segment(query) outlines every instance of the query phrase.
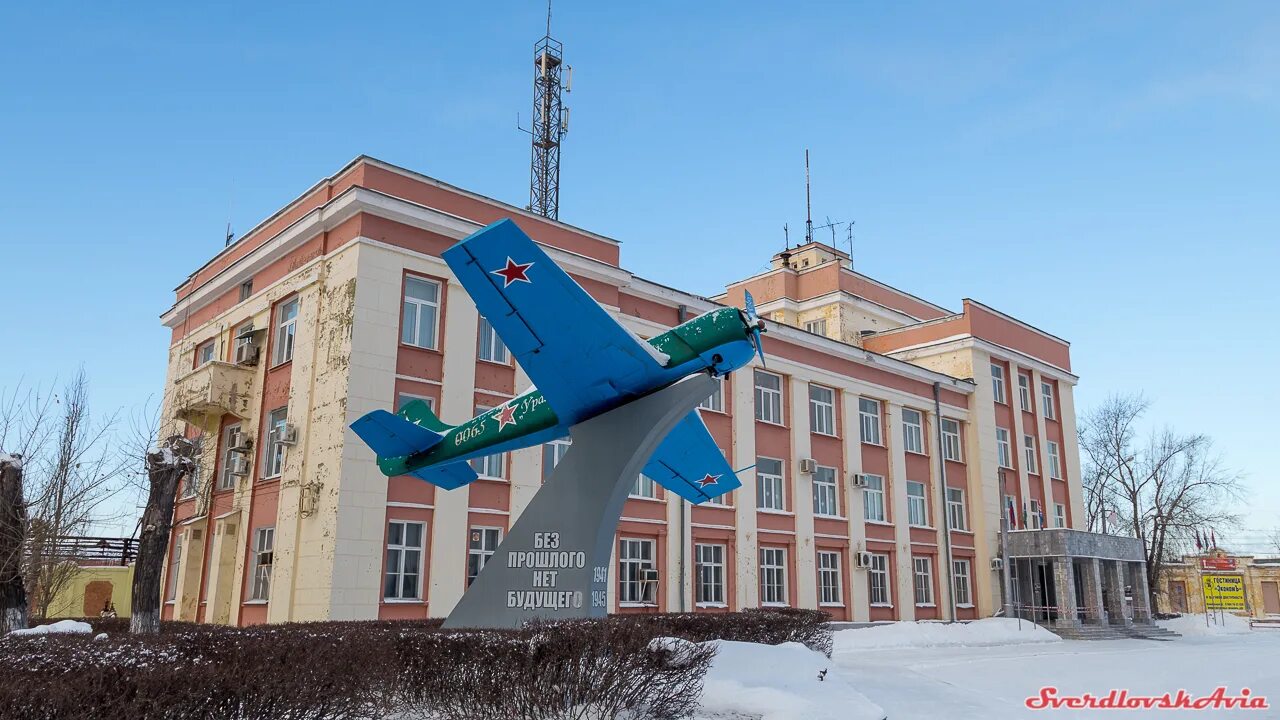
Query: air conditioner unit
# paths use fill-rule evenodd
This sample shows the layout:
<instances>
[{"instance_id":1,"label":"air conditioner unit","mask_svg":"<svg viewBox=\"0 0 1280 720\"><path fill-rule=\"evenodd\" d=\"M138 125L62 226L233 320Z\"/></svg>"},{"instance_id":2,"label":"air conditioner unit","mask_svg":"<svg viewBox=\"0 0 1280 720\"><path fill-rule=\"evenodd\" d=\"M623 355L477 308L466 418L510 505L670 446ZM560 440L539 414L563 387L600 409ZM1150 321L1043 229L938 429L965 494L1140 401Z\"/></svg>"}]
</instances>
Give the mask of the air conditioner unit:
<instances>
[{"instance_id":1,"label":"air conditioner unit","mask_svg":"<svg viewBox=\"0 0 1280 720\"><path fill-rule=\"evenodd\" d=\"M859 568L867 568L871 567L872 561L872 554L868 552L863 551L856 553L856 566Z\"/></svg>"},{"instance_id":2,"label":"air conditioner unit","mask_svg":"<svg viewBox=\"0 0 1280 720\"><path fill-rule=\"evenodd\" d=\"M260 352L258 346L252 342L243 342L235 347L234 360L237 365L251 366L256 365L258 361Z\"/></svg>"},{"instance_id":3,"label":"air conditioner unit","mask_svg":"<svg viewBox=\"0 0 1280 720\"><path fill-rule=\"evenodd\" d=\"M246 456L239 454L233 454L228 459L228 471L231 475L239 477L247 476L249 471L249 461Z\"/></svg>"},{"instance_id":4,"label":"air conditioner unit","mask_svg":"<svg viewBox=\"0 0 1280 720\"><path fill-rule=\"evenodd\" d=\"M855 488L863 488L867 487L868 483L866 475L861 473L855 473L852 477L852 486Z\"/></svg>"},{"instance_id":5,"label":"air conditioner unit","mask_svg":"<svg viewBox=\"0 0 1280 720\"><path fill-rule=\"evenodd\" d=\"M991 559L991 569L994 571L999 571L1003 570L1003 559L998 557Z\"/></svg>"},{"instance_id":6,"label":"air conditioner unit","mask_svg":"<svg viewBox=\"0 0 1280 720\"><path fill-rule=\"evenodd\" d=\"M269 438L272 443L276 443L287 446L294 446L297 442L297 430L296 426L290 423L286 423L282 426L271 430Z\"/></svg>"},{"instance_id":7,"label":"air conditioner unit","mask_svg":"<svg viewBox=\"0 0 1280 720\"><path fill-rule=\"evenodd\" d=\"M804 458L799 460L799 470L801 474L813 474L816 470L816 461L811 458Z\"/></svg>"},{"instance_id":8,"label":"air conditioner unit","mask_svg":"<svg viewBox=\"0 0 1280 720\"><path fill-rule=\"evenodd\" d=\"M228 448L229 451L234 453L247 454L251 453L253 449L253 441L251 437L246 434L241 434Z\"/></svg>"}]
</instances>

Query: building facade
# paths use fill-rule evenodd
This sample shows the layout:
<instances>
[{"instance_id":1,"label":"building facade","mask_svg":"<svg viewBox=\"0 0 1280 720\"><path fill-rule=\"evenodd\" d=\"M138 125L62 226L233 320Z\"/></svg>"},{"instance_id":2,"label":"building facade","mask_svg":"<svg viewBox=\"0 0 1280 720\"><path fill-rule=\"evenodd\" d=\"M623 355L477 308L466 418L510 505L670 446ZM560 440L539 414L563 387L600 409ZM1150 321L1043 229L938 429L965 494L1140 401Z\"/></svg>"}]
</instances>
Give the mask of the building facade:
<instances>
[{"instance_id":1,"label":"building facade","mask_svg":"<svg viewBox=\"0 0 1280 720\"><path fill-rule=\"evenodd\" d=\"M649 337L720 304L740 305L748 289L770 323L764 342L769 367L747 366L726 379L700 412L744 484L717 503L693 507L641 476L624 510L611 567L610 609L617 612L720 611L765 606L818 607L846 620L976 618L1000 608L997 536L1002 512L1013 516L1015 528L1074 527L1083 510L1068 343L973 300L957 314L859 274L840 251L816 242L776 255L770 270L732 285L711 300L635 276L621 267L619 243L365 156L311 188L184 280L162 321L172 332L163 413L176 430L201 441L201 471L182 487L165 574L165 618L235 624L332 619L413 618L446 616L567 447L567 439L475 462L480 481L446 492L411 477L382 477L371 452L346 426L368 411L422 398L448 423L460 423L526 389L530 384L439 256L445 248L490 222L510 216L597 300L639 336Z\"/></svg>"},{"instance_id":2,"label":"building facade","mask_svg":"<svg viewBox=\"0 0 1280 720\"><path fill-rule=\"evenodd\" d=\"M1164 564L1157 590L1157 607L1164 613L1204 613L1207 605L1210 611L1221 611L1261 620L1280 620L1280 557L1257 557L1250 555L1235 555L1214 547L1203 554L1183 556L1179 561Z\"/></svg>"}]
</instances>

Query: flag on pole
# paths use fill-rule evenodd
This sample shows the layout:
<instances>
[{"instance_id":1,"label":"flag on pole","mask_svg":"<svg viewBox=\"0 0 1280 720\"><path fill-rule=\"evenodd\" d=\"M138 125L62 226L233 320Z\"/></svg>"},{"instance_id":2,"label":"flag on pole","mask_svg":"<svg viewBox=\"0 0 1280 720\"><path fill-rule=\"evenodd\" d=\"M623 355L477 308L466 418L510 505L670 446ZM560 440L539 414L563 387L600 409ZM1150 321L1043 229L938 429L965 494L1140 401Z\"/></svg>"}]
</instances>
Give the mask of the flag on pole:
<instances>
[{"instance_id":1,"label":"flag on pole","mask_svg":"<svg viewBox=\"0 0 1280 720\"><path fill-rule=\"evenodd\" d=\"M1039 511L1039 522L1041 529L1047 527L1046 522L1046 517L1043 506Z\"/></svg>"},{"instance_id":2,"label":"flag on pole","mask_svg":"<svg viewBox=\"0 0 1280 720\"><path fill-rule=\"evenodd\" d=\"M1217 548L1216 535L1212 529L1210 529L1211 548Z\"/></svg>"},{"instance_id":3,"label":"flag on pole","mask_svg":"<svg viewBox=\"0 0 1280 720\"><path fill-rule=\"evenodd\" d=\"M1027 529L1028 508L1027 504L1024 500L1022 511L1023 509L1022 518L1022 529Z\"/></svg>"},{"instance_id":4,"label":"flag on pole","mask_svg":"<svg viewBox=\"0 0 1280 720\"><path fill-rule=\"evenodd\" d=\"M1195 542L1196 548L1198 552L1203 550L1203 543L1201 537L1200 531L1197 529L1194 530L1195 536Z\"/></svg>"},{"instance_id":5,"label":"flag on pole","mask_svg":"<svg viewBox=\"0 0 1280 720\"><path fill-rule=\"evenodd\" d=\"M1017 518L1016 517L1016 508L1013 499L1010 497L1006 497L1006 508L1008 517L1009 529L1016 529Z\"/></svg>"}]
</instances>

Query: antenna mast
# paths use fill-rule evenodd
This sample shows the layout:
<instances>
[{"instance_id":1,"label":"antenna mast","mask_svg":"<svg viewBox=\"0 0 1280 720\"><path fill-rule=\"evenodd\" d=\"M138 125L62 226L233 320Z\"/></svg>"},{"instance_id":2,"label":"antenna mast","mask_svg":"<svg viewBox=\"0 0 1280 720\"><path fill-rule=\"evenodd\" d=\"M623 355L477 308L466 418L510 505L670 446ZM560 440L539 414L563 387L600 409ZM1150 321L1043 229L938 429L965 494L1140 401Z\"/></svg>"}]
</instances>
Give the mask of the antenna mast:
<instances>
[{"instance_id":1,"label":"antenna mast","mask_svg":"<svg viewBox=\"0 0 1280 720\"><path fill-rule=\"evenodd\" d=\"M814 240L812 234L813 226L811 216L810 181L809 151L806 147L805 154L805 173L806 195L806 229L805 240L806 244L810 243Z\"/></svg>"},{"instance_id":2,"label":"antenna mast","mask_svg":"<svg viewBox=\"0 0 1280 720\"><path fill-rule=\"evenodd\" d=\"M563 66L563 45L551 37L551 2L548 0L546 35L535 44L535 63L533 119L529 132L532 138L531 181L529 209L547 218L558 220L560 159L561 140L568 131L569 109L562 104L562 92L571 92L572 67Z\"/></svg>"}]
</instances>

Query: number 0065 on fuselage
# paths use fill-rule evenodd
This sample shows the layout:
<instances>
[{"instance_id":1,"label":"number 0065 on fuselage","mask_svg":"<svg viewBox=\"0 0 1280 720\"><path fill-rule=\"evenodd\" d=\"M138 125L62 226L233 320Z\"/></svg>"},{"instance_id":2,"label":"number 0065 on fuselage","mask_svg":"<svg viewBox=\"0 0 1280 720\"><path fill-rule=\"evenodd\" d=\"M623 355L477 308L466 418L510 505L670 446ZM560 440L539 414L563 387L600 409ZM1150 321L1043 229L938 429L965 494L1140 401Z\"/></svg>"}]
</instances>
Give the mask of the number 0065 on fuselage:
<instances>
[{"instance_id":1,"label":"number 0065 on fuselage","mask_svg":"<svg viewBox=\"0 0 1280 720\"><path fill-rule=\"evenodd\" d=\"M692 319L646 341L621 326L511 220L501 220L477 232L442 253L445 261L531 380L535 387L457 426L444 423L420 400L411 401L395 413L375 409L350 426L378 455L378 466L388 476L411 475L446 489L457 488L478 478L468 460L540 444L569 434L570 427L700 372L723 375L747 364L760 351L763 325L748 294L746 312L726 306ZM697 504L741 485L695 410L670 432L645 466L644 473L670 490Z\"/></svg>"}]
</instances>

